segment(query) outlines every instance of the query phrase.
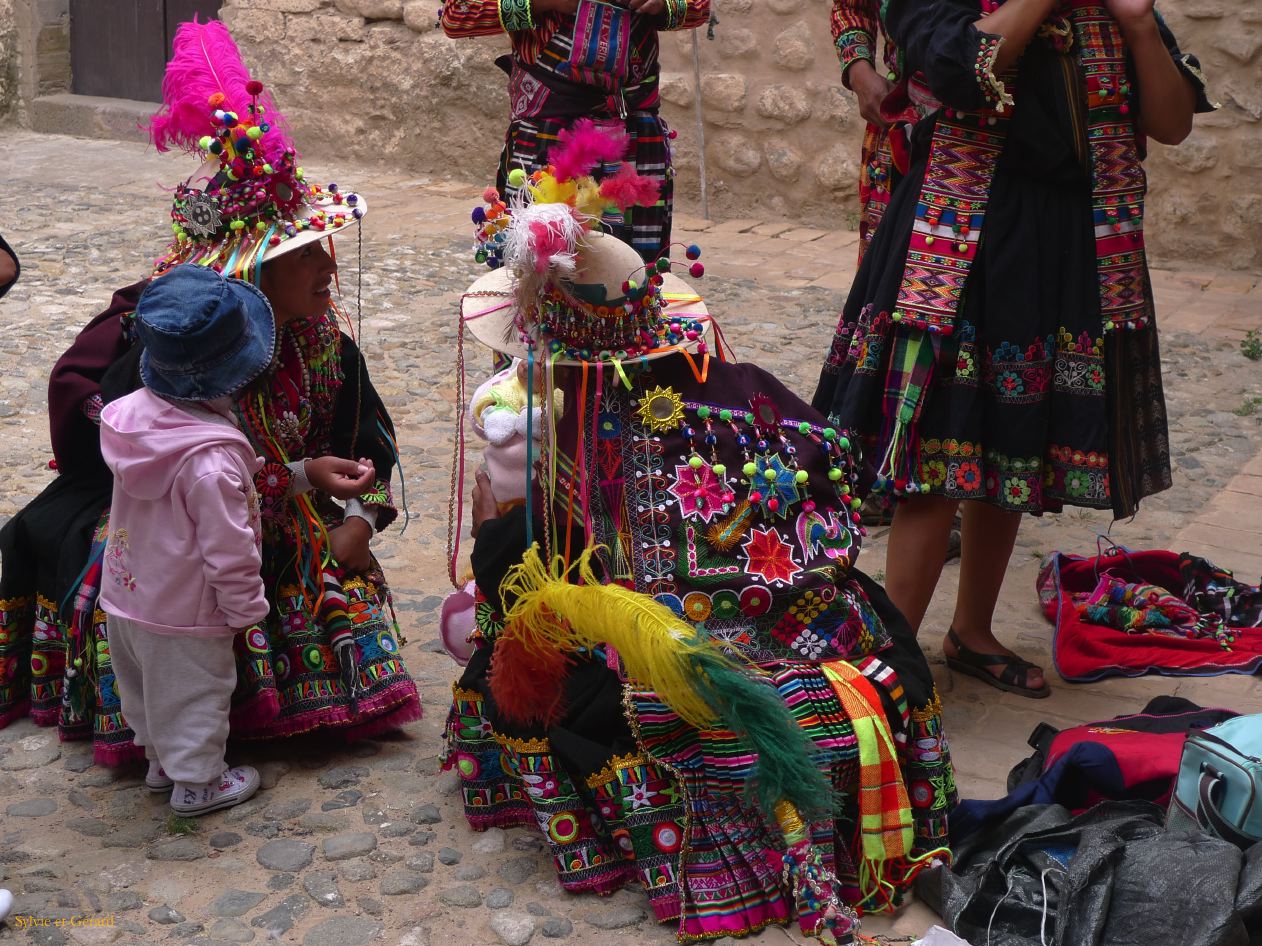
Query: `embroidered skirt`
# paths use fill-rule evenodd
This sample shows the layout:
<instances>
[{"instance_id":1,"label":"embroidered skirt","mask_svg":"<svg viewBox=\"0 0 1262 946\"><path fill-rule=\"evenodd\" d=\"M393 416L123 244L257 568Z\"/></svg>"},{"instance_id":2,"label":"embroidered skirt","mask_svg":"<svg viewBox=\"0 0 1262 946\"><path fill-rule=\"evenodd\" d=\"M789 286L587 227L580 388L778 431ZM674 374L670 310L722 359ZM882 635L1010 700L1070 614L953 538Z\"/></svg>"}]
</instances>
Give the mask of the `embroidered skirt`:
<instances>
[{"instance_id":1,"label":"embroidered skirt","mask_svg":"<svg viewBox=\"0 0 1262 946\"><path fill-rule=\"evenodd\" d=\"M542 832L563 890L606 894L636 881L644 888L657 921L676 923L681 942L738 935L792 920L798 911L780 872L784 838L764 820L743 790L755 760L729 732L692 729L651 693L625 687L600 659L576 660L565 683L563 718L548 729L515 724L498 713L486 681L494 645L484 644L455 685L442 763L460 774L466 816L473 829L534 825ZM809 662L785 662L766 671L797 722L818 746L818 764L839 791L835 819L812 826L812 841L821 860L839 877L847 902L875 910L885 904L860 904L857 786L859 766L856 736L820 666ZM891 663L867 656L855 662L881 694L896 742L912 812L916 854L947 844L947 813L957 797L936 694L912 707ZM479 626L493 635L496 616L486 602L478 607ZM885 654L892 662L924 658L898 649Z\"/></svg>"},{"instance_id":2,"label":"embroidered skirt","mask_svg":"<svg viewBox=\"0 0 1262 946\"><path fill-rule=\"evenodd\" d=\"M1170 486L1169 451L1156 328L1106 334L1102 331L1089 187L1085 180L1048 179L1005 165L1002 158L994 180L978 256L969 278L953 336L925 335L934 355L917 430L908 444L924 491L953 499L983 500L1011 510L1035 513L1058 511L1066 504L1114 510L1119 517L1132 514L1140 498ZM870 471L879 470L893 440L890 405L903 386L909 340L920 332L890 321L902 278L924 166L923 159L901 180L855 278L812 403L839 427L850 427L859 433Z\"/></svg>"},{"instance_id":3,"label":"embroidered skirt","mask_svg":"<svg viewBox=\"0 0 1262 946\"><path fill-rule=\"evenodd\" d=\"M96 607L107 518L108 484L59 476L0 532L3 573L0 577L0 726L29 714L38 725L57 726L62 740L92 738L96 761L110 766L144 758L123 715L110 659L106 615ZM343 582L356 643L358 676L354 707L341 677L326 628L296 588L267 581L272 609L265 621L235 638L239 675L231 715L232 738L269 738L319 730L337 731L349 738L370 736L421 716L418 692L402 662L385 579L376 565L368 575L347 577ZM292 552L270 557L288 561Z\"/></svg>"}]
</instances>

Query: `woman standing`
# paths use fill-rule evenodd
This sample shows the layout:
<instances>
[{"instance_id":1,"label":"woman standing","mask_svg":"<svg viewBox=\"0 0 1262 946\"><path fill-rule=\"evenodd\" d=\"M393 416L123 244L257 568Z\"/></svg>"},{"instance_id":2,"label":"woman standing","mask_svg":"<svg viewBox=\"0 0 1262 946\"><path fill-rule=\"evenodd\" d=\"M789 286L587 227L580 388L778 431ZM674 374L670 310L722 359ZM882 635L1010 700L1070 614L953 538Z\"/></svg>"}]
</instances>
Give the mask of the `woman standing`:
<instances>
[{"instance_id":1,"label":"woman standing","mask_svg":"<svg viewBox=\"0 0 1262 946\"><path fill-rule=\"evenodd\" d=\"M674 137L659 115L659 30L696 29L709 19L710 0L629 0L612 4L593 0L451 0L443 5L441 25L452 38L509 34L513 53L496 61L509 75L510 119L496 185L508 202L525 181L509 174L519 168L528 176L545 167L558 136L581 118L591 118L601 126L623 128L631 140L629 155L617 155L594 174L603 179L625 156L639 174L660 184L657 202L605 218L605 229L634 247L646 262L656 259L669 245L673 210L673 172L669 140Z\"/></svg>"},{"instance_id":2,"label":"woman standing","mask_svg":"<svg viewBox=\"0 0 1262 946\"><path fill-rule=\"evenodd\" d=\"M860 431L878 489L901 499L890 539L887 588L893 601L918 630L938 580L952 517L964 500L960 590L944 650L951 666L1005 690L1040 698L1049 692L1041 670L998 644L990 622L1023 513L1058 511L1067 503L1132 515L1141 498L1170 486L1169 457L1156 331L1142 236L1145 138L1175 145L1190 133L1193 111L1209 110L1195 58L1183 55L1148 0L1078 1L1059 6L1047 0L893 0L886 13L886 29L904 57L905 92L925 113L913 131L913 157L855 280L812 403L834 422Z\"/></svg>"}]
</instances>

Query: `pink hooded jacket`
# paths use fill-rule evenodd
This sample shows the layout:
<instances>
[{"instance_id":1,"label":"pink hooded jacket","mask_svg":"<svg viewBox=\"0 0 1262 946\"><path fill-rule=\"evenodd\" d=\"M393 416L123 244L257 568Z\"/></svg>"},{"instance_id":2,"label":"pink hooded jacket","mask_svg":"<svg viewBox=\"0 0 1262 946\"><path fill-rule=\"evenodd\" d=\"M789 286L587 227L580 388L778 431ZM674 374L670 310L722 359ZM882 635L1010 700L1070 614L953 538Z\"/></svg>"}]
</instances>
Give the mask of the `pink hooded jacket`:
<instances>
[{"instance_id":1,"label":"pink hooded jacket","mask_svg":"<svg viewBox=\"0 0 1262 946\"><path fill-rule=\"evenodd\" d=\"M203 636L230 635L264 619L269 611L261 573L259 508L252 477L262 465L246 437L227 419L197 405L186 411L143 388L106 406L101 415L101 446L104 459L115 476L99 604L106 613L136 621L155 633Z\"/></svg>"}]
</instances>

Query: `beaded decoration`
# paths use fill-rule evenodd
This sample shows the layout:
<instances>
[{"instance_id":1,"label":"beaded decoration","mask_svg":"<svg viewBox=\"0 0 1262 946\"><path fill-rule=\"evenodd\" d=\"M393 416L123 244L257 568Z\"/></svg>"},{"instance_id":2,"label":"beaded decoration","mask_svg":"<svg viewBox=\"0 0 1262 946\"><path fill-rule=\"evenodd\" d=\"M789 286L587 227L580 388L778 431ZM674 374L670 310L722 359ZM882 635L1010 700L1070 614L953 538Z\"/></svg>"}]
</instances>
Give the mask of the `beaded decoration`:
<instances>
[{"instance_id":1,"label":"beaded decoration","mask_svg":"<svg viewBox=\"0 0 1262 946\"><path fill-rule=\"evenodd\" d=\"M171 212L174 241L153 269L156 276L181 263L200 263L228 275L258 281L261 263L270 250L304 233L329 233L357 222L365 212L358 194L342 194L335 183L322 188L307 182L294 147L283 132L283 120L264 93L264 84L249 77L232 37L220 22L182 24L177 32L163 87L164 105L151 123L151 136L159 151L175 146L199 155L204 165L196 177L207 181L201 188L190 179L176 187Z\"/></svg>"}]
</instances>

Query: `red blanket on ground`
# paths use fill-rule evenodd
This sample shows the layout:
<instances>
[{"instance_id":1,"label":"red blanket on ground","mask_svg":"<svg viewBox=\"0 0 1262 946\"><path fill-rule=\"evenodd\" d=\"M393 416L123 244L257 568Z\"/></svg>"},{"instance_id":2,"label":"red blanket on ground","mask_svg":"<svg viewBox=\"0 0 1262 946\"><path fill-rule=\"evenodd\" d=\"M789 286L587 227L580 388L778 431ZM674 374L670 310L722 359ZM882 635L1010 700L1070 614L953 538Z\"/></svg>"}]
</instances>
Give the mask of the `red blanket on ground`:
<instances>
[{"instance_id":1,"label":"red blanket on ground","mask_svg":"<svg viewBox=\"0 0 1262 946\"><path fill-rule=\"evenodd\" d=\"M1154 585L1182 596L1186 583L1179 554L1162 550L1134 551L1114 549L1095 557L1083 557L1056 552L1049 555L1036 582L1041 604L1047 618L1055 624L1053 657L1058 673L1068 682L1089 682L1112 676L1139 676L1150 673L1176 676L1258 672L1262 667L1262 628L1231 626L1236 638L1226 649L1212 637L1188 637L1149 631L1129 632L1086 621L1082 608L1105 573L1125 581Z\"/></svg>"}]
</instances>

